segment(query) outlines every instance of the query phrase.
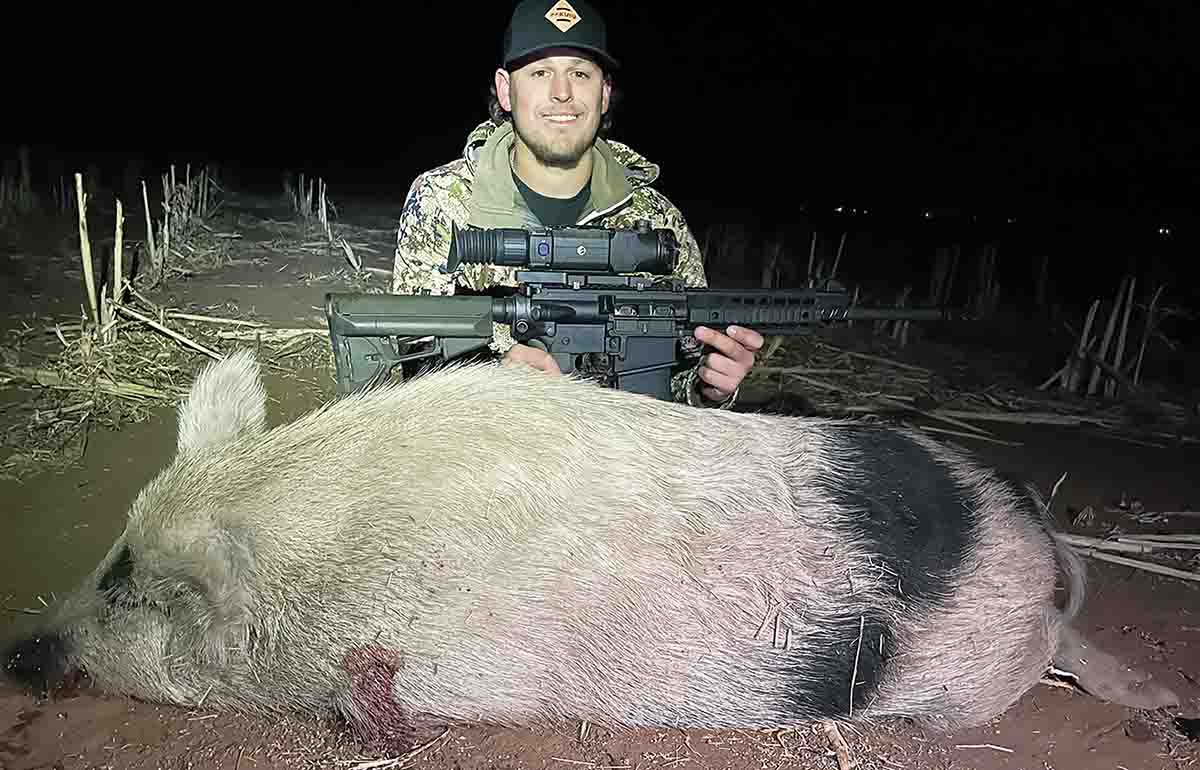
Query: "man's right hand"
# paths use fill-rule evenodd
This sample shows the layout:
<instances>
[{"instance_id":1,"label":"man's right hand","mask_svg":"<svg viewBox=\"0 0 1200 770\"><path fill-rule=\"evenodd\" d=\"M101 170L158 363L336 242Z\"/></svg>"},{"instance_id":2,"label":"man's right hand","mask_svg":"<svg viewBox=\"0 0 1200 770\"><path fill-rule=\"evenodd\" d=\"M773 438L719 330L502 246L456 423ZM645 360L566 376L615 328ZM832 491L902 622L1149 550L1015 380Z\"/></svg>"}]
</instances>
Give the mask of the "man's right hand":
<instances>
[{"instance_id":1,"label":"man's right hand","mask_svg":"<svg viewBox=\"0 0 1200 770\"><path fill-rule=\"evenodd\" d=\"M506 352L503 358L503 363L507 365L520 364L527 364L544 372L561 375L561 370L551 354L543 350L522 344L517 342Z\"/></svg>"}]
</instances>

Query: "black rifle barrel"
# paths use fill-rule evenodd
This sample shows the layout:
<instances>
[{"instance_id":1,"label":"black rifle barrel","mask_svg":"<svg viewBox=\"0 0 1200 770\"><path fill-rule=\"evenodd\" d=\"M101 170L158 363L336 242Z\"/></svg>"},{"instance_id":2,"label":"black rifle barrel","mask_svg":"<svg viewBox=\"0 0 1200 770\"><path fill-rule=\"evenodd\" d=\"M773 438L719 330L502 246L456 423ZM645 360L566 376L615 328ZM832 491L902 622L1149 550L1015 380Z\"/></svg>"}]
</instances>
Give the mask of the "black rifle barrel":
<instances>
[{"instance_id":1,"label":"black rifle barrel","mask_svg":"<svg viewBox=\"0 0 1200 770\"><path fill-rule=\"evenodd\" d=\"M957 315L948 309L932 307L907 308L901 307L848 307L841 315L835 316L835 320L903 320L926 321L953 320Z\"/></svg>"}]
</instances>

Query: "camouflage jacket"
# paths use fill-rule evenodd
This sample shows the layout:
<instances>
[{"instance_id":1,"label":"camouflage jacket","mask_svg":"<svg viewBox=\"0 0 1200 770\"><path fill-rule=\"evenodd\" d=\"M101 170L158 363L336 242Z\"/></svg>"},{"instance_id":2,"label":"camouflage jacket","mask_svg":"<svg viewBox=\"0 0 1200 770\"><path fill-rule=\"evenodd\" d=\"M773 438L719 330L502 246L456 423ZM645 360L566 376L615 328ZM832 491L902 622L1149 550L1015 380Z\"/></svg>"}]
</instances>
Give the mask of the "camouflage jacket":
<instances>
[{"instance_id":1,"label":"camouflage jacket","mask_svg":"<svg viewBox=\"0 0 1200 770\"><path fill-rule=\"evenodd\" d=\"M469 134L462 157L418 175L408 191L399 221L393 271L392 292L398 294L451 295L458 285L473 290L516 285L515 268L489 265L464 265L452 274L445 271L453 221L458 227L535 227L539 224L514 184L509 152L513 142L512 124L484 121ZM672 228L680 245L680 258L675 274L691 287L702 288L707 286L700 248L679 209L652 186L660 174L659 167L620 142L598 139L591 151L595 154L590 199L577 223L617 228L631 227L637 220L651 220L652 226ZM737 400L737 391L721 403L709 401L699 393L698 362L677 373L671 381L674 400L697 406L728 408ZM506 326L495 324L491 349L501 353L514 343Z\"/></svg>"}]
</instances>

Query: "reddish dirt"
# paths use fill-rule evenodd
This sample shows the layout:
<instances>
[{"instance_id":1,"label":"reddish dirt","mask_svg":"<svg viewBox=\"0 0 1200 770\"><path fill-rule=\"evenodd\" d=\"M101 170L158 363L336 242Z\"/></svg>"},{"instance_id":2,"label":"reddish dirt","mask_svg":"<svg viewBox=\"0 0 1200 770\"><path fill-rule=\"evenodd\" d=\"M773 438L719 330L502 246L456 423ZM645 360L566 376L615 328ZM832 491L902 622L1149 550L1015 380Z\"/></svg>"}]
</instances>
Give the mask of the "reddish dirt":
<instances>
[{"instance_id":1,"label":"reddish dirt","mask_svg":"<svg viewBox=\"0 0 1200 770\"><path fill-rule=\"evenodd\" d=\"M265 720L203 710L187 710L82 691L44 702L10 688L0 690L0 768L234 768L361 767L502 768L641 770L660 767L731 768L837 768L837 759L817 726L773 733L660 730L614 734L569 724L562 732L453 727L404 759L363 750L337 726L307 719ZM1184 733L1200 712L1200 584L1089 560L1090 591L1081 626L1097 642L1175 689L1187 701L1183 707L1158 713L1140 713L1061 687L1037 685L1016 707L987 726L949 735L929 735L901 721L845 737L858 768L1017 770L1151 769L1200 767L1200 742ZM148 420L95 434L79 467L0 484L7 506L0 556L0 640L31 626L41 598L64 592L94 564L120 529L126 505L170 451L175 430L171 408L163 407ZM1001 437L1022 442L1021 446L972 445L983 457L1047 490L1067 471L1056 508L1065 522L1089 505L1097 518L1078 532L1097 535L1116 525L1128 531L1198 532L1200 518L1181 517L1143 525L1113 505L1123 497L1138 499L1148 512L1200 509L1200 446L1145 447L1097 437L1079 428L987 426ZM210 307L217 304L253 311L254 317L287 325L321 325L319 294L333 284L311 279L335 267L311 255L275 253L258 265L243 265L173 283L166 292L176 306ZM5 280L6 330L30 318L58 314L78 318L79 276L69 228L40 240L7 237L0 274ZM290 419L315 405L329 388L308 392L269 381L271 422ZM368 265L390 269L390 243L382 224ZM0 390L3 405L19 404L31 394L17 382Z\"/></svg>"}]
</instances>

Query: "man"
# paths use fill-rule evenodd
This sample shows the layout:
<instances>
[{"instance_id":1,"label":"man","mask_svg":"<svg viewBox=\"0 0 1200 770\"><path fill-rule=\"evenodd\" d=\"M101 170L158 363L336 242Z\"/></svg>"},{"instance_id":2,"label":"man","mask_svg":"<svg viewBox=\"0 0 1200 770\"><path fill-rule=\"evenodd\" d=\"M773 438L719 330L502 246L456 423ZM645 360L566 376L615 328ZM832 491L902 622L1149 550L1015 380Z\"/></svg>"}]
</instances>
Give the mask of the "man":
<instances>
[{"instance_id":1,"label":"man","mask_svg":"<svg viewBox=\"0 0 1200 770\"><path fill-rule=\"evenodd\" d=\"M392 293L452 295L457 285L473 290L516 283L514 268L476 265L462 266L453 276L445 271L452 221L459 227L528 227L583 224L625 229L641 218L674 231L682 250L676 274L692 287L707 286L699 247L680 211L652 186L660 169L624 144L603 138L611 119L612 74L618 65L607 50L605 22L587 0L525 0L516 6L504 38L502 66L495 71L490 119L470 132L462 158L418 175L407 194L398 229ZM672 377L674 399L698 406L729 408L735 402L739 385L754 364L754 354L763 344L763 336L752 330L731 326L723 332L701 326L694 336L713 349L694 366ZM506 327L497 324L492 345L509 364L521 362L558 374L558 366L546 351L513 342Z\"/></svg>"}]
</instances>

